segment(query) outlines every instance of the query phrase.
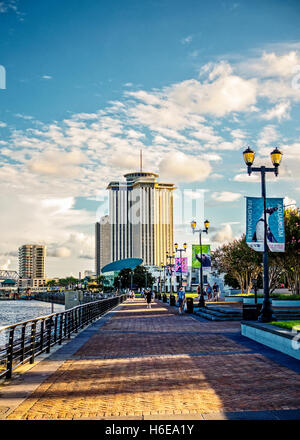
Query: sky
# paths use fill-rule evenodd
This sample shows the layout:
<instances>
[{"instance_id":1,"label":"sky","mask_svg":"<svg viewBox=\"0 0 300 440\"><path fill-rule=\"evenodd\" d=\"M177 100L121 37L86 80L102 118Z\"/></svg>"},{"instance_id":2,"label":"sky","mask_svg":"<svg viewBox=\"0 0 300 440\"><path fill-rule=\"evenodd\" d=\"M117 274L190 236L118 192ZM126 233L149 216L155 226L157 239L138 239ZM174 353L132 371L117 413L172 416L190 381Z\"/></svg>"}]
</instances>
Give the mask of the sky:
<instances>
[{"instance_id":1,"label":"sky","mask_svg":"<svg viewBox=\"0 0 300 440\"><path fill-rule=\"evenodd\" d=\"M245 196L260 196L260 175L248 176L241 152L249 145L256 152L255 165L271 166L270 153L277 146L284 153L278 178L270 173L267 177L267 196L284 197L286 205L299 204L300 188L300 26L300 1L270 1L132 0L42 0L0 0L0 268L18 270L18 247L26 243L47 244L47 277L67 276L94 269L94 224L107 210L107 184L112 180L123 180L124 173L139 170L139 153L143 150L143 171L158 172L161 181L175 182L175 240L180 246L187 241L189 257L192 243L198 243L198 237L192 235L188 208L183 219L178 213L183 199L184 207L204 195L203 209L196 213L198 225L207 217L210 221L209 235L203 237L203 242L211 244L213 249L245 233Z\"/></svg>"}]
</instances>

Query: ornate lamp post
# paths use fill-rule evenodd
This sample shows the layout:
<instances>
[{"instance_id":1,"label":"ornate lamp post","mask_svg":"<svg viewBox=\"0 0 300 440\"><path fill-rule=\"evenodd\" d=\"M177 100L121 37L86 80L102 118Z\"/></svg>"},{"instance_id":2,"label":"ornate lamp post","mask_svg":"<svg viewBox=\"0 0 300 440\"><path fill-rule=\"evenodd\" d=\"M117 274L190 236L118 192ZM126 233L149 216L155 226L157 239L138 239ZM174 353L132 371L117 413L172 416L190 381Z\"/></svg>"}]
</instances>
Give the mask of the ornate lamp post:
<instances>
[{"instance_id":1,"label":"ornate lamp post","mask_svg":"<svg viewBox=\"0 0 300 440\"><path fill-rule=\"evenodd\" d=\"M171 261L175 258L175 254L169 255L169 253L167 250L166 255L167 263L169 259L170 260L170 264L169 262L168 267L170 268L171 272L169 273L170 279L170 296L172 293L172 269L174 266L173 262Z\"/></svg>"},{"instance_id":2,"label":"ornate lamp post","mask_svg":"<svg viewBox=\"0 0 300 440\"><path fill-rule=\"evenodd\" d=\"M201 292L200 291L199 307L205 307L204 293L203 288L203 273L202 254L202 232L208 233L208 229L210 225L210 223L207 219L204 223L205 229L196 229L197 224L195 220L191 222L191 225L193 233L194 234L195 232L199 232L199 240L200 248L201 260L199 273Z\"/></svg>"},{"instance_id":3,"label":"ornate lamp post","mask_svg":"<svg viewBox=\"0 0 300 440\"><path fill-rule=\"evenodd\" d=\"M162 262L161 264L161 268L163 269L164 277L164 293L167 293L165 292L166 290L166 271L167 265L164 265ZM161 289L160 290L161 292Z\"/></svg>"},{"instance_id":4,"label":"ornate lamp post","mask_svg":"<svg viewBox=\"0 0 300 440\"><path fill-rule=\"evenodd\" d=\"M164 263L161 263L159 268L160 278L160 294L162 294L162 282L161 275L163 264Z\"/></svg>"},{"instance_id":5,"label":"ornate lamp post","mask_svg":"<svg viewBox=\"0 0 300 440\"><path fill-rule=\"evenodd\" d=\"M178 243L174 243L175 253L178 252L180 253L180 260L182 263L182 252L186 252L187 247L187 243L185 243L184 242L183 247L182 249L178 249ZM181 288L182 286L182 269L181 269L180 286Z\"/></svg>"},{"instance_id":6,"label":"ornate lamp post","mask_svg":"<svg viewBox=\"0 0 300 440\"><path fill-rule=\"evenodd\" d=\"M271 172L278 176L279 167L281 162L282 154L277 147L270 153L272 162L275 167L269 168L264 166L258 167L252 167L254 160L255 156L255 152L248 147L243 153L244 161L247 166L247 170L250 177L252 172L259 172L261 175L261 189L264 206L264 247L263 256L264 278L264 298L262 307L261 312L258 318L259 322L269 322L275 319L271 305L269 294L269 276L268 259L267 236L267 231L266 224L267 226L266 215L266 189L265 176L267 172Z\"/></svg>"}]
</instances>

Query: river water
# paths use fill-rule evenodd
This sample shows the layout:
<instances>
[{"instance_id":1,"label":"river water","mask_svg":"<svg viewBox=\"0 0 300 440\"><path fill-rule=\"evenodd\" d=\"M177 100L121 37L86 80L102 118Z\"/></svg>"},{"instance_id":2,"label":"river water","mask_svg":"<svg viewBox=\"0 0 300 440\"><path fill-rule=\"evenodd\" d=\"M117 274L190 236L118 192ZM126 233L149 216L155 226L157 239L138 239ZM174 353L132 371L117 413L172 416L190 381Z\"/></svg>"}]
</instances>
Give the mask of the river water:
<instances>
[{"instance_id":1,"label":"river water","mask_svg":"<svg viewBox=\"0 0 300 440\"><path fill-rule=\"evenodd\" d=\"M6 339L6 332L1 332L1 327L3 327L12 324L51 314L51 303L44 302L31 300L0 300L0 347ZM53 304L54 312L55 313L61 312L65 310L65 306L58 304Z\"/></svg>"}]
</instances>

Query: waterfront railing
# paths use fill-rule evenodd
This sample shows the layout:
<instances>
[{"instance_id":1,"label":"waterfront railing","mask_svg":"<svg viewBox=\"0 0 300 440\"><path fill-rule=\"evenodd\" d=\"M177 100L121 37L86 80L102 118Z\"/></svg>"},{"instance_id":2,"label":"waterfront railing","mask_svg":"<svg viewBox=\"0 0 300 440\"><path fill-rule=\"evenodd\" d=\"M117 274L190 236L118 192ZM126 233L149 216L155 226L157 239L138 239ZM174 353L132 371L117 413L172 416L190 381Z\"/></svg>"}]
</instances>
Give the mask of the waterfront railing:
<instances>
[{"instance_id":1,"label":"waterfront railing","mask_svg":"<svg viewBox=\"0 0 300 440\"><path fill-rule=\"evenodd\" d=\"M57 344L61 345L63 341L70 338L72 334L76 334L79 330L84 328L109 310L115 307L127 299L127 295L121 295L110 298L92 302L78 306L63 312L55 313L0 328L0 333L4 334L6 338L6 343L0 347L0 378L3 377L10 379L14 370L21 365L27 363L33 364L36 357L43 353L50 353L50 348Z\"/></svg>"}]
</instances>

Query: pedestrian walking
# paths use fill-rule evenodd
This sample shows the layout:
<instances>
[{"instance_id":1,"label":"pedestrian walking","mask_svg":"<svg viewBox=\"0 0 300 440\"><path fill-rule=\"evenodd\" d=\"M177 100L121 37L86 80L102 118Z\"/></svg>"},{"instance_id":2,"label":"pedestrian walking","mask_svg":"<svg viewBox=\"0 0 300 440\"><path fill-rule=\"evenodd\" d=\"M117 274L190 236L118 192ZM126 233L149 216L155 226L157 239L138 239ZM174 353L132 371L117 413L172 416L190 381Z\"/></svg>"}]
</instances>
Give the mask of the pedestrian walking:
<instances>
[{"instance_id":1,"label":"pedestrian walking","mask_svg":"<svg viewBox=\"0 0 300 440\"><path fill-rule=\"evenodd\" d=\"M212 288L208 282L208 284L206 290L206 295L207 293L208 300L210 300L212 296Z\"/></svg>"},{"instance_id":2,"label":"pedestrian walking","mask_svg":"<svg viewBox=\"0 0 300 440\"><path fill-rule=\"evenodd\" d=\"M184 309L185 299L185 292L183 288L184 287L181 287L178 292L178 296L179 310L179 314L182 314Z\"/></svg>"},{"instance_id":3,"label":"pedestrian walking","mask_svg":"<svg viewBox=\"0 0 300 440\"><path fill-rule=\"evenodd\" d=\"M146 293L145 297L146 297L147 304L147 308L150 308L151 309L152 293L150 290L147 290Z\"/></svg>"},{"instance_id":4,"label":"pedestrian walking","mask_svg":"<svg viewBox=\"0 0 300 440\"><path fill-rule=\"evenodd\" d=\"M214 300L218 301L219 291L219 287L216 283L216 281L213 286L213 292Z\"/></svg>"}]
</instances>

